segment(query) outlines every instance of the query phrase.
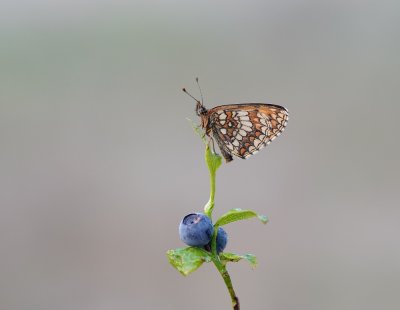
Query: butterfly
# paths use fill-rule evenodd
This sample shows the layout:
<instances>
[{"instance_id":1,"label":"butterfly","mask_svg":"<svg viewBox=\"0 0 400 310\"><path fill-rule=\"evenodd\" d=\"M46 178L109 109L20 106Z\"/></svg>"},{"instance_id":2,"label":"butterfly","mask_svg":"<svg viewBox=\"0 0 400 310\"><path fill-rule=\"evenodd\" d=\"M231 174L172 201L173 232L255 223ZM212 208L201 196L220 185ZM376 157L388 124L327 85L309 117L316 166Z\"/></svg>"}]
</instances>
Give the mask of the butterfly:
<instances>
[{"instance_id":1,"label":"butterfly","mask_svg":"<svg viewBox=\"0 0 400 310\"><path fill-rule=\"evenodd\" d=\"M277 105L261 103L249 103L226 105L217 106L211 109L207 110L203 103L203 98L197 77L196 81L199 87L201 96L201 101L196 99L183 88L183 91L196 101L196 114L201 118L201 126L205 133L211 140L215 139L227 163L233 160L233 156L245 159L255 154L281 134L287 124L288 118L288 110L281 106Z\"/></svg>"}]
</instances>

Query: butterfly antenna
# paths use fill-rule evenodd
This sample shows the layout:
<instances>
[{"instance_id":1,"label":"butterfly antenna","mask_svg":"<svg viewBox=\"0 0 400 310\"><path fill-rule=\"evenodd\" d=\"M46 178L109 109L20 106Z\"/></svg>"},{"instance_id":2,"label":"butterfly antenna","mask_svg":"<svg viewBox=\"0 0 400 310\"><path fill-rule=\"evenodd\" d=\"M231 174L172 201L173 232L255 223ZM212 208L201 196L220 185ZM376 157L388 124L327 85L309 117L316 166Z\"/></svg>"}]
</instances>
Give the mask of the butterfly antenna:
<instances>
[{"instance_id":1,"label":"butterfly antenna","mask_svg":"<svg viewBox=\"0 0 400 310\"><path fill-rule=\"evenodd\" d=\"M198 86L200 93L201 97L202 105L204 105L204 101L201 88L199 84L199 80L197 76L196 78L196 82Z\"/></svg>"},{"instance_id":2,"label":"butterfly antenna","mask_svg":"<svg viewBox=\"0 0 400 310\"><path fill-rule=\"evenodd\" d=\"M197 102L198 102L200 101L195 98L189 93L188 92L184 87L182 90L182 91L188 95Z\"/></svg>"}]
</instances>

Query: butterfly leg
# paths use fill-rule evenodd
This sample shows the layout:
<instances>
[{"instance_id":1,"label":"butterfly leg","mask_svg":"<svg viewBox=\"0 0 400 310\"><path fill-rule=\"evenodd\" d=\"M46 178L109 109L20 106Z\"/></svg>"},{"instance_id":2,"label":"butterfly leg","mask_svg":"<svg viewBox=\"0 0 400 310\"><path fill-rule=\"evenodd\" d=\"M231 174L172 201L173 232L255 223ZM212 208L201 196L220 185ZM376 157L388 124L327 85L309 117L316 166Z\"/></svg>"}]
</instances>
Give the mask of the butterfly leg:
<instances>
[{"instance_id":1,"label":"butterfly leg","mask_svg":"<svg viewBox=\"0 0 400 310\"><path fill-rule=\"evenodd\" d=\"M221 152L227 163L233 160L233 158L229 152L228 152L223 148L221 148Z\"/></svg>"},{"instance_id":2,"label":"butterfly leg","mask_svg":"<svg viewBox=\"0 0 400 310\"><path fill-rule=\"evenodd\" d=\"M220 140L216 138L217 140L218 145L220 150L221 150L221 152L227 163L233 160L233 158L229 152L226 148L225 144L224 146L223 144ZM214 147L214 144L213 145Z\"/></svg>"},{"instance_id":3,"label":"butterfly leg","mask_svg":"<svg viewBox=\"0 0 400 310\"><path fill-rule=\"evenodd\" d=\"M215 150L215 147L214 140L210 135L209 140L209 145L211 141L212 149L213 153L216 154L217 154Z\"/></svg>"}]
</instances>

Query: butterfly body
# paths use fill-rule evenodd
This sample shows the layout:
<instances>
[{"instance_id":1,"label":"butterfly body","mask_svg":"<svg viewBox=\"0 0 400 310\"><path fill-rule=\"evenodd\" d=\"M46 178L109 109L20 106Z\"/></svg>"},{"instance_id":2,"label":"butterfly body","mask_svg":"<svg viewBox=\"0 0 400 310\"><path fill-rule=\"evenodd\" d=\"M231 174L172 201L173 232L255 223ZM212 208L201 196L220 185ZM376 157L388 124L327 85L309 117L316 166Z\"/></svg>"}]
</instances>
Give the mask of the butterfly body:
<instances>
[{"instance_id":1,"label":"butterfly body","mask_svg":"<svg viewBox=\"0 0 400 310\"><path fill-rule=\"evenodd\" d=\"M207 136L215 139L226 161L229 162L233 160L232 155L245 159L257 152L281 134L287 124L288 116L288 112L284 107L276 105L259 103L250 103L218 106L208 110L198 101L196 111L201 119L201 126L204 130Z\"/></svg>"}]
</instances>

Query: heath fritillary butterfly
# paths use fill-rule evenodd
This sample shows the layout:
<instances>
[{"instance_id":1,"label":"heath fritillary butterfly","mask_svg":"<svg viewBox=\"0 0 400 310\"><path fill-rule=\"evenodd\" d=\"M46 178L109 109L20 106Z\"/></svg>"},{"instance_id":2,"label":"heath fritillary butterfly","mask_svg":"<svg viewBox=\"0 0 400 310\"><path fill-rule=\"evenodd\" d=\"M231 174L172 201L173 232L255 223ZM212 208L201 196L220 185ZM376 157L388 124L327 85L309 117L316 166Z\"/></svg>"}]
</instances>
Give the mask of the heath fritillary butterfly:
<instances>
[{"instance_id":1,"label":"heath fritillary butterfly","mask_svg":"<svg viewBox=\"0 0 400 310\"><path fill-rule=\"evenodd\" d=\"M207 135L211 140L215 139L226 161L229 162L233 160L232 155L245 159L255 154L282 133L286 126L289 118L287 109L281 106L277 105L261 103L249 103L226 105L218 106L208 110L203 106L203 97L201 93L201 101L196 99L184 89L182 90L196 101L196 113L201 119L201 126ZM197 84L199 79L196 79ZM201 90L199 85L200 94Z\"/></svg>"}]
</instances>

